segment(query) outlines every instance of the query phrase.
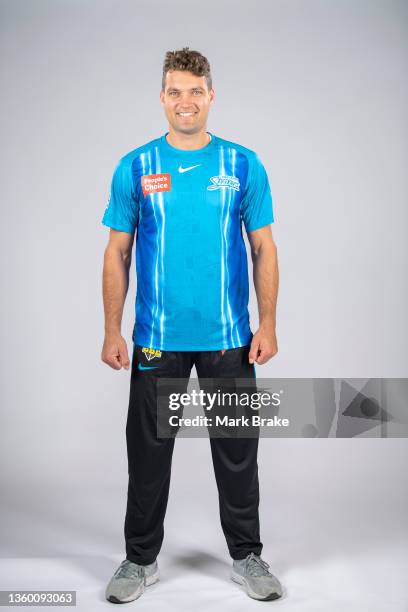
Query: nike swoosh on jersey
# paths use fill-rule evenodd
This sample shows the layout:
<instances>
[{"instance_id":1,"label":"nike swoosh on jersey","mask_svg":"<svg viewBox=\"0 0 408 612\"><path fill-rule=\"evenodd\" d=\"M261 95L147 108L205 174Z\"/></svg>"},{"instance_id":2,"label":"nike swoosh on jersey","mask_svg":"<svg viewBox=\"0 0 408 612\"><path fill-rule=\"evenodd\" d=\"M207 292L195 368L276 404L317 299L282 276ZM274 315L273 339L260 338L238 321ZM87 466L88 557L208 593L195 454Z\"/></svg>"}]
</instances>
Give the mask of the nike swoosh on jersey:
<instances>
[{"instance_id":1,"label":"nike swoosh on jersey","mask_svg":"<svg viewBox=\"0 0 408 612\"><path fill-rule=\"evenodd\" d=\"M159 367L157 366L143 366L140 362L138 365L138 369L141 370L147 370L156 369Z\"/></svg>"},{"instance_id":2,"label":"nike swoosh on jersey","mask_svg":"<svg viewBox=\"0 0 408 612\"><path fill-rule=\"evenodd\" d=\"M198 165L189 166L191 167L184 168L180 165L178 169L179 173L181 173L186 172L202 165L203 164L196 164Z\"/></svg>"}]
</instances>

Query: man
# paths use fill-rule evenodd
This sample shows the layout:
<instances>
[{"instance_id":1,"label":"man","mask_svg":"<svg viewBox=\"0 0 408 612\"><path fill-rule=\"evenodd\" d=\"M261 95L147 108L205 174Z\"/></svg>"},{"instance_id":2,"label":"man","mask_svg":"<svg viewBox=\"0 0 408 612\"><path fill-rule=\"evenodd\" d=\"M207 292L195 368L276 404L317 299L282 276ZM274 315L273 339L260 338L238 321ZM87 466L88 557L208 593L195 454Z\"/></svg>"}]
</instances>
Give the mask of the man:
<instances>
[{"instance_id":1,"label":"man","mask_svg":"<svg viewBox=\"0 0 408 612\"><path fill-rule=\"evenodd\" d=\"M264 364L278 352L275 332L278 279L277 256L270 225L274 221L270 188L266 172L256 152L207 132L207 117L215 96L208 60L198 52L186 48L166 53L160 97L168 122L168 132L122 157L114 172L109 203L102 222L111 228L104 259L103 286L105 317L105 337L101 359L115 369L129 369L130 361L126 343L121 334L121 320L127 290L134 234L137 230L136 253L137 291L129 406L126 430L129 473L127 508L125 522L126 558L115 572L106 589L107 600L116 603L132 601L159 578L157 559L164 536L163 524L167 505L174 437L162 438L157 437L157 381L162 377L188 379L194 364L199 378L255 377L254 363ZM244 586L249 596L261 600L278 598L283 594L280 582L268 570L269 566L260 556L262 548L259 531L258 438L210 438L214 470L219 494L221 523L233 564L231 578ZM243 221L250 242L259 315L259 329L252 335L248 313L248 276L246 252L242 234Z\"/></svg>"}]
</instances>

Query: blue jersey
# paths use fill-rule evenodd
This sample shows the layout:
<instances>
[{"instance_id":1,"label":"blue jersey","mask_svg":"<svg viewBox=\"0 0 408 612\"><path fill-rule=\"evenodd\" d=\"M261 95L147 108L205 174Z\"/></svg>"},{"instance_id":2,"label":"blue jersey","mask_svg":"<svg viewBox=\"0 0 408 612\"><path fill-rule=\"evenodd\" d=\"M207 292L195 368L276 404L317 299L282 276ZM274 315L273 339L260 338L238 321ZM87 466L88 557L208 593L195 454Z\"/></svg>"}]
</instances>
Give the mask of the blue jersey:
<instances>
[{"instance_id":1,"label":"blue jersey","mask_svg":"<svg viewBox=\"0 0 408 612\"><path fill-rule=\"evenodd\" d=\"M175 148L166 141L166 134L122 156L114 172L109 202L102 220L103 224L119 231L131 233L136 232L136 263L137 281L136 314L133 338L135 344L154 349L174 351L200 351L236 348L250 344L253 335L249 325L248 302L249 292L247 258L242 232L242 222L248 233L274 222L271 192L267 174L261 160L254 151L211 134L211 142L201 149L187 150Z\"/></svg>"}]
</instances>

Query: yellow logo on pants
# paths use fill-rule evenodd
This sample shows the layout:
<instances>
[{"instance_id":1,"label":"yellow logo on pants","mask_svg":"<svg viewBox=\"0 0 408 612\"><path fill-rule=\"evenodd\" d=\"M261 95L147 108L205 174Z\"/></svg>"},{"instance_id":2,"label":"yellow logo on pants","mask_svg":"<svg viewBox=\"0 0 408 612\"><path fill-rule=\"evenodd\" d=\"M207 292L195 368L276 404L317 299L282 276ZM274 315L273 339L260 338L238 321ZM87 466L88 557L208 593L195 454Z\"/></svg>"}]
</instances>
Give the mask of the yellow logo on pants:
<instances>
[{"instance_id":1,"label":"yellow logo on pants","mask_svg":"<svg viewBox=\"0 0 408 612\"><path fill-rule=\"evenodd\" d=\"M149 361L155 358L159 358L163 355L162 354L160 350L154 349L147 347L143 347L142 350L147 360Z\"/></svg>"}]
</instances>

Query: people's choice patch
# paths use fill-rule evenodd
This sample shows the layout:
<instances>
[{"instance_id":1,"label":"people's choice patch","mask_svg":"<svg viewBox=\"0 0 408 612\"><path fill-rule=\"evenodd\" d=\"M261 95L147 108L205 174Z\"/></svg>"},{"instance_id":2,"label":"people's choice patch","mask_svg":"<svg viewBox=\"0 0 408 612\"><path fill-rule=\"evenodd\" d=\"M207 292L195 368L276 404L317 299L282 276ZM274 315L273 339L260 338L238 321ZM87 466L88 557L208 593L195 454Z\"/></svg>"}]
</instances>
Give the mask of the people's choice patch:
<instances>
[{"instance_id":1,"label":"people's choice patch","mask_svg":"<svg viewBox=\"0 0 408 612\"><path fill-rule=\"evenodd\" d=\"M150 194L157 192L161 192L170 191L171 187L171 177L170 173L163 173L159 174L142 175L141 180L142 188L144 197Z\"/></svg>"}]
</instances>

